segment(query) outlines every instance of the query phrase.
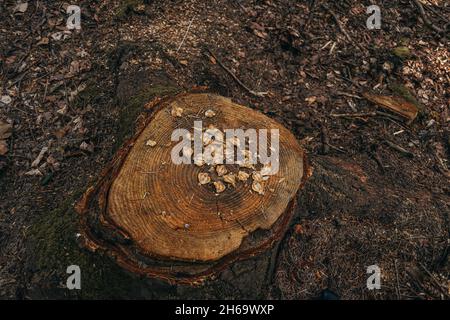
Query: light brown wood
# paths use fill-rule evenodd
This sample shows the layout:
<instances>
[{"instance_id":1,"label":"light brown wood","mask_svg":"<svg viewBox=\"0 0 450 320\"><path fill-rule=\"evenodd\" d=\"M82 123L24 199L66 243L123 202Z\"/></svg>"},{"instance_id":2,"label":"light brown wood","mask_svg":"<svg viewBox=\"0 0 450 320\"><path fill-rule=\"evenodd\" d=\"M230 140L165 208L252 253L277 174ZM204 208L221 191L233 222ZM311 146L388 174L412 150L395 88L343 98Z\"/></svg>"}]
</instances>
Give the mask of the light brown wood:
<instances>
[{"instance_id":1,"label":"light brown wood","mask_svg":"<svg viewBox=\"0 0 450 320\"><path fill-rule=\"evenodd\" d=\"M265 251L281 238L294 212L297 192L309 174L305 162L304 152L291 132L272 119L250 108L233 103L230 99L206 93L186 93L150 103L138 122L137 134L124 144L104 171L96 185L88 189L76 207L82 218L82 235L84 246L94 251L101 250L111 256L123 267L133 272L174 282L189 284L196 284L215 274L234 261L245 259ZM207 165L199 167L194 164L174 164L171 159L171 151L178 141L170 141L174 129L183 128L193 132L194 120L202 120L204 128L213 125L220 130L231 129L279 129L280 153L279 172L264 181L264 194L259 194L252 190L252 178L244 182L240 181L234 186L224 183L227 188L223 193L217 193L212 183L199 185L198 174L215 168ZM181 117L172 116L171 111L175 105L183 110ZM227 165L227 170L237 173L239 165ZM250 174L262 166L258 164L255 169L240 169ZM212 118L205 115L206 110L213 110L215 114ZM224 179L217 176L213 179Z\"/></svg>"}]
</instances>

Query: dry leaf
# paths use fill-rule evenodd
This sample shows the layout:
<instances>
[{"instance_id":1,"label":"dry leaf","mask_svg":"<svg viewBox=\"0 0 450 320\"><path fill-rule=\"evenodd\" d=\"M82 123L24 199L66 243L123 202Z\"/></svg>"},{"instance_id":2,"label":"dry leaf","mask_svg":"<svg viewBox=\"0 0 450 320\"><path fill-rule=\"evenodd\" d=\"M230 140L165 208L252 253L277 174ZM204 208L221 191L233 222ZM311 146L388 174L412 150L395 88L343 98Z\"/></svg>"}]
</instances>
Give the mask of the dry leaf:
<instances>
[{"instance_id":1,"label":"dry leaf","mask_svg":"<svg viewBox=\"0 0 450 320\"><path fill-rule=\"evenodd\" d=\"M316 102L317 98L316 96L311 96L309 97L308 97L304 100L310 105Z\"/></svg>"},{"instance_id":2,"label":"dry leaf","mask_svg":"<svg viewBox=\"0 0 450 320\"><path fill-rule=\"evenodd\" d=\"M252 176L253 180L257 182L261 182L263 181L263 177L260 172L256 171L255 170L252 174Z\"/></svg>"},{"instance_id":3,"label":"dry leaf","mask_svg":"<svg viewBox=\"0 0 450 320\"><path fill-rule=\"evenodd\" d=\"M260 182L256 181L253 181L252 186L252 190L256 192L261 195L264 194L264 190L263 186Z\"/></svg>"},{"instance_id":4,"label":"dry leaf","mask_svg":"<svg viewBox=\"0 0 450 320\"><path fill-rule=\"evenodd\" d=\"M304 234L304 229L301 224L296 224L294 227L294 232L299 235Z\"/></svg>"},{"instance_id":5,"label":"dry leaf","mask_svg":"<svg viewBox=\"0 0 450 320\"><path fill-rule=\"evenodd\" d=\"M1 95L0 102L6 105L10 103L11 103L12 100L10 96L6 95L3 95L2 97Z\"/></svg>"},{"instance_id":6,"label":"dry leaf","mask_svg":"<svg viewBox=\"0 0 450 320\"><path fill-rule=\"evenodd\" d=\"M8 146L6 142L7 141L1 140L0 141L0 155L2 156L6 155L6 154L8 151Z\"/></svg>"},{"instance_id":7,"label":"dry leaf","mask_svg":"<svg viewBox=\"0 0 450 320\"><path fill-rule=\"evenodd\" d=\"M221 193L221 192L225 191L226 187L221 181L216 181L215 183L214 181L214 185L217 193Z\"/></svg>"},{"instance_id":8,"label":"dry leaf","mask_svg":"<svg viewBox=\"0 0 450 320\"><path fill-rule=\"evenodd\" d=\"M238 179L241 181L247 181L250 175L247 173L243 171L239 171L238 174Z\"/></svg>"},{"instance_id":9,"label":"dry leaf","mask_svg":"<svg viewBox=\"0 0 450 320\"><path fill-rule=\"evenodd\" d=\"M22 3L18 3L14 9L14 12L24 13L26 12L28 7L28 3L26 2Z\"/></svg>"},{"instance_id":10,"label":"dry leaf","mask_svg":"<svg viewBox=\"0 0 450 320\"><path fill-rule=\"evenodd\" d=\"M0 121L0 140L3 140L8 138L11 136L11 132L12 126L11 124Z\"/></svg>"},{"instance_id":11,"label":"dry leaf","mask_svg":"<svg viewBox=\"0 0 450 320\"><path fill-rule=\"evenodd\" d=\"M222 176L226 174L227 172L227 170L225 166L223 165L219 165L216 167L216 171L218 175L218 176Z\"/></svg>"},{"instance_id":12,"label":"dry leaf","mask_svg":"<svg viewBox=\"0 0 450 320\"><path fill-rule=\"evenodd\" d=\"M272 167L270 163L269 164L265 164L261 170L260 172L262 176L264 176L271 175L272 173Z\"/></svg>"},{"instance_id":13,"label":"dry leaf","mask_svg":"<svg viewBox=\"0 0 450 320\"><path fill-rule=\"evenodd\" d=\"M199 173L198 176L198 180L201 185L203 185L208 183L212 180L211 179L208 173Z\"/></svg>"},{"instance_id":14,"label":"dry leaf","mask_svg":"<svg viewBox=\"0 0 450 320\"><path fill-rule=\"evenodd\" d=\"M40 170L38 169L33 169L25 173L25 175L32 176L42 176L42 174Z\"/></svg>"}]
</instances>

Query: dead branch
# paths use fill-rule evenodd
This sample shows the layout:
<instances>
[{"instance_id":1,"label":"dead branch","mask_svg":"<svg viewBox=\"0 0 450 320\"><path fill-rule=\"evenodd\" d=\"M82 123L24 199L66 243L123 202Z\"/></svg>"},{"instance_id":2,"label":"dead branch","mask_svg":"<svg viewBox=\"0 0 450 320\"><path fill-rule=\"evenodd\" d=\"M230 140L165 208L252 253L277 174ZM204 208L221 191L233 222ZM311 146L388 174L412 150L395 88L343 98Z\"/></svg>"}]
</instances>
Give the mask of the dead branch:
<instances>
[{"instance_id":1,"label":"dead branch","mask_svg":"<svg viewBox=\"0 0 450 320\"><path fill-rule=\"evenodd\" d=\"M395 150L403 154L408 157L413 158L414 156L415 155L411 152L396 144L391 141L387 140L383 141L390 147Z\"/></svg>"},{"instance_id":2,"label":"dead branch","mask_svg":"<svg viewBox=\"0 0 450 320\"><path fill-rule=\"evenodd\" d=\"M422 19L426 25L435 31L439 33L443 33L446 31L438 27L431 22L427 16L423 7L423 6L419 0L412 0L415 5L418 9Z\"/></svg>"}]
</instances>

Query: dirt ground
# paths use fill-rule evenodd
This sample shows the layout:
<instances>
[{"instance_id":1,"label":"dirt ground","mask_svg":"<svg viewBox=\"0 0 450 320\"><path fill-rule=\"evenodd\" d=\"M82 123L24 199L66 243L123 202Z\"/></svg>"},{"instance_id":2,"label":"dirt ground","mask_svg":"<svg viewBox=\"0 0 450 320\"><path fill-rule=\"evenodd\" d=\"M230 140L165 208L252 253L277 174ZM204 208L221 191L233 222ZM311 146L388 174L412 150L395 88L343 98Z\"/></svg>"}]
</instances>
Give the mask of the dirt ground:
<instances>
[{"instance_id":1,"label":"dirt ground","mask_svg":"<svg viewBox=\"0 0 450 320\"><path fill-rule=\"evenodd\" d=\"M450 174L448 161L450 153L450 72L448 32L450 9L448 1L422 0L426 19L413 1L378 1L382 16L381 30L368 30L366 9L373 1L245 1L141 1L137 0L76 2L82 9L81 30L67 31L67 2L61 1L29 1L26 7L9 0L0 2L0 77L1 81L0 124L11 128L0 149L0 297L6 299L51 298L104 298L167 297L136 292L126 276L108 277L108 270L119 272L114 265L96 266L102 282L94 284L88 294L70 294L63 290L66 263L78 264L78 247L69 247L62 239L76 238L76 216L69 208L108 162L122 140L123 128L133 123L123 117L124 106L132 103L141 108L149 97L168 92L168 84L181 90L201 86L258 110L279 121L292 131L307 150L314 173L299 199L299 212L281 246L267 298L306 299L335 295L343 299L450 299L449 235L450 231ZM382 94L404 96L420 109L420 115L410 123L385 114L385 110L363 98L362 93L369 90ZM366 267L374 264L382 269L382 289L369 291L366 286ZM85 264L105 263L90 255ZM239 84L220 64L226 66L247 88ZM149 87L161 89L150 94L142 94ZM267 93L259 97L248 90ZM230 297L241 298L239 290Z\"/></svg>"}]
</instances>

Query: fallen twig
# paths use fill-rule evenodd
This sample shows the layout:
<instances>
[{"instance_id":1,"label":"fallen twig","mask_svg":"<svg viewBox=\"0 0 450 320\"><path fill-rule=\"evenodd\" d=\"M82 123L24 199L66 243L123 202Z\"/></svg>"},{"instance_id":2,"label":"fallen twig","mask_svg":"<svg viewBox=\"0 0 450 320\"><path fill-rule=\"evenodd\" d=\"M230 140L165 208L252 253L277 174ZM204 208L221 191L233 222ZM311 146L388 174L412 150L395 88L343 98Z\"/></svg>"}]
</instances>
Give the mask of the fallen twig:
<instances>
[{"instance_id":1,"label":"fallen twig","mask_svg":"<svg viewBox=\"0 0 450 320\"><path fill-rule=\"evenodd\" d=\"M255 96L260 97L264 97L268 94L267 90L266 92L260 92L252 90L245 85L231 70L227 68L215 54L208 48L207 49L208 53L214 58L219 65L223 69L243 88L249 93Z\"/></svg>"},{"instance_id":2,"label":"fallen twig","mask_svg":"<svg viewBox=\"0 0 450 320\"><path fill-rule=\"evenodd\" d=\"M363 49L358 45L360 44L355 43L352 38L349 34L345 29L339 19L335 12L329 8L326 4L321 4L322 7L332 16L336 23L339 29L344 35L347 39L348 41L352 43L361 50Z\"/></svg>"},{"instance_id":3,"label":"fallen twig","mask_svg":"<svg viewBox=\"0 0 450 320\"><path fill-rule=\"evenodd\" d=\"M353 98L358 99L362 99L362 97L357 95L352 94L340 91L337 91L339 92L335 92L339 95Z\"/></svg>"},{"instance_id":4,"label":"fallen twig","mask_svg":"<svg viewBox=\"0 0 450 320\"><path fill-rule=\"evenodd\" d=\"M423 7L423 6L420 1L416 0L412 0L415 5L418 9L422 19L426 25L435 31L439 33L443 33L446 31L438 27L431 22L427 16Z\"/></svg>"}]
</instances>

